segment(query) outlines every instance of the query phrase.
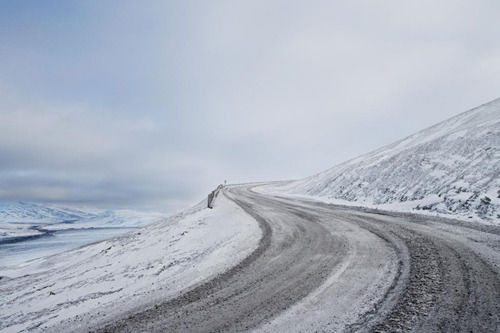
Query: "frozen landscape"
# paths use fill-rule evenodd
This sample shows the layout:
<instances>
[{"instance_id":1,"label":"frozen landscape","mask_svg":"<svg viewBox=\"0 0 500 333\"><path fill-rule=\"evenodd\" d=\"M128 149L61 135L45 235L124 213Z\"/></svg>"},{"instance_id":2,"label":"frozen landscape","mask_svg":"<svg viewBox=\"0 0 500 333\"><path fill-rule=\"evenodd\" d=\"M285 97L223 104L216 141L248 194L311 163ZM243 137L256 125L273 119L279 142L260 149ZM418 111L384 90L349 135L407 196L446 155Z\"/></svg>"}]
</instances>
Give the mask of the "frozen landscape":
<instances>
[{"instance_id":1,"label":"frozen landscape","mask_svg":"<svg viewBox=\"0 0 500 333\"><path fill-rule=\"evenodd\" d=\"M209 209L205 200L173 217L149 216L147 227L137 228L145 217L127 213L70 210L31 204L18 204L2 209L2 221L18 221L19 229L3 222L3 238L37 236L39 231L25 226L43 226L43 231L70 232L75 225L92 230L97 226L136 228L120 236L31 261L2 267L0 271L0 332L7 332L336 332L498 332L500 325L500 221L499 215L500 127L500 99L448 120L393 144L308 178L296 181L223 186L218 189L213 209Z\"/></svg>"},{"instance_id":2,"label":"frozen landscape","mask_svg":"<svg viewBox=\"0 0 500 333\"><path fill-rule=\"evenodd\" d=\"M54 254L85 245L131 231L137 228L161 220L165 214L122 210L77 209L65 207L24 202L0 202L0 268L6 266L24 263L30 260Z\"/></svg>"},{"instance_id":3,"label":"frozen landscape","mask_svg":"<svg viewBox=\"0 0 500 333\"><path fill-rule=\"evenodd\" d=\"M500 1L266 1L161 1L1 0L0 13L0 333L454 333L500 333L500 45Z\"/></svg>"}]
</instances>

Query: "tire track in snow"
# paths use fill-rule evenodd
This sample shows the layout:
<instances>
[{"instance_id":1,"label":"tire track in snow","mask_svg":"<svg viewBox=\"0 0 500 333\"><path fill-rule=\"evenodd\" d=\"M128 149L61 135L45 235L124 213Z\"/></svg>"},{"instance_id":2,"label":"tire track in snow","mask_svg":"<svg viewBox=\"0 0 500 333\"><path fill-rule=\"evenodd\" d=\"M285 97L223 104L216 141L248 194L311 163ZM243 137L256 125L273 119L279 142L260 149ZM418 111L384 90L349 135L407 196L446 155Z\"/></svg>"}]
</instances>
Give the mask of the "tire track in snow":
<instances>
[{"instance_id":1,"label":"tire track in snow","mask_svg":"<svg viewBox=\"0 0 500 333\"><path fill-rule=\"evenodd\" d=\"M248 257L232 269L176 298L143 311L115 321L97 329L96 332L135 332L139 331L158 332L229 332L246 331L270 320L300 300L323 283L335 266L342 262L347 253L345 239L334 236L318 222L316 214L296 207L284 207L273 201L240 189L233 189L224 194L257 220L263 232L263 236L257 249Z\"/></svg>"},{"instance_id":2,"label":"tire track in snow","mask_svg":"<svg viewBox=\"0 0 500 333\"><path fill-rule=\"evenodd\" d=\"M242 187L229 190L226 195L257 220L263 232L259 247L247 258L234 268L172 300L101 327L98 332L168 331L173 332L237 332L255 329L269 332L276 328L286 327L286 331L333 331L362 332L498 332L500 325L500 287L499 266L493 265L500 262L496 246L500 241L497 228L471 227L451 223L446 220L419 217L409 214L374 214L369 211L335 206L322 203L260 195ZM302 324L308 317L318 314L310 311L323 311L314 326L306 330ZM284 315L288 321L285 326L271 326ZM385 260L395 262L383 268L380 263ZM369 243L355 242L361 236ZM365 267L372 261L379 264ZM386 278L386 285L379 283ZM388 257L380 257L384 252Z\"/></svg>"}]
</instances>

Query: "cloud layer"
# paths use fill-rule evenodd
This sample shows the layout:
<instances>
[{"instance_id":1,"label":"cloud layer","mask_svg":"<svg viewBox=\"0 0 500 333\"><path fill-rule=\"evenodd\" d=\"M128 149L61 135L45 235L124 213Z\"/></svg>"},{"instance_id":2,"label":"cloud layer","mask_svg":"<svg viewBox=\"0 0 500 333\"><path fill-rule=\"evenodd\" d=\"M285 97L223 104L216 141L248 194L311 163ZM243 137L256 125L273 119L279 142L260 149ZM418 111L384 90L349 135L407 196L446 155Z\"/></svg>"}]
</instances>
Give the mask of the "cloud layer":
<instances>
[{"instance_id":1,"label":"cloud layer","mask_svg":"<svg viewBox=\"0 0 500 333\"><path fill-rule=\"evenodd\" d=\"M301 2L289 1L191 1L138 3L134 1L107 2L87 1L45 2L11 1L0 13L0 199L80 203L113 207L139 207L172 210L202 198L212 187L225 179L231 182L296 178L311 174L397 139L460 112L497 97L500 78L500 24L498 20L500 5L494 1L456 1L405 3L398 1Z\"/></svg>"}]
</instances>

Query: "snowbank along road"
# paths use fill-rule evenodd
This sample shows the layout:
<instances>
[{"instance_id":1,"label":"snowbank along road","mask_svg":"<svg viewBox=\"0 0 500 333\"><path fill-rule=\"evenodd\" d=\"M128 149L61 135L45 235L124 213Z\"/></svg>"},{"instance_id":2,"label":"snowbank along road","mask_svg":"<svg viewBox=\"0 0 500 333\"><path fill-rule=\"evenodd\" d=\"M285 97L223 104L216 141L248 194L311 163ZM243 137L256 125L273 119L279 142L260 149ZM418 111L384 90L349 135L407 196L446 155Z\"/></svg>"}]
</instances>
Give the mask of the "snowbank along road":
<instances>
[{"instance_id":1,"label":"snowbank along road","mask_svg":"<svg viewBox=\"0 0 500 333\"><path fill-rule=\"evenodd\" d=\"M282 332L500 332L500 227L400 213L385 213L338 206L295 198L274 196L258 193L258 187L235 186L223 189L223 194L256 220L262 232L258 246L238 264L211 279L199 283L171 298L135 313L116 318L90 330L100 332L237 332L241 331Z\"/></svg>"}]
</instances>

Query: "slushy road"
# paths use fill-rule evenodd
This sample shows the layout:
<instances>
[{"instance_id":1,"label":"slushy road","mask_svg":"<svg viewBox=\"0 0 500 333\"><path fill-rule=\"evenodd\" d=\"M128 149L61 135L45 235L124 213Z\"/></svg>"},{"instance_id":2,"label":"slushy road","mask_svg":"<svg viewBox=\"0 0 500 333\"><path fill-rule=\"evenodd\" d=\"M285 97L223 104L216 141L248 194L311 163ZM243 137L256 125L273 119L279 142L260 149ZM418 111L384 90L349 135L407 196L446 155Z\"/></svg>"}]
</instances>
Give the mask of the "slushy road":
<instances>
[{"instance_id":1,"label":"slushy road","mask_svg":"<svg viewBox=\"0 0 500 333\"><path fill-rule=\"evenodd\" d=\"M234 186L223 189L223 194L236 203L255 219L263 232L258 248L236 266L226 272L152 308L116 320L96 329L100 332L238 332L242 331L293 332L500 332L500 228L476 224L408 214L386 213L343 207L312 201L257 193L251 186Z\"/></svg>"}]
</instances>

